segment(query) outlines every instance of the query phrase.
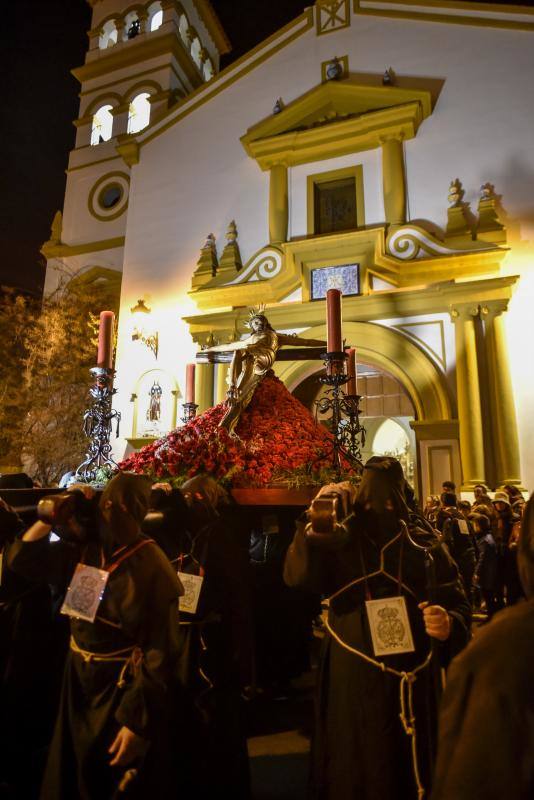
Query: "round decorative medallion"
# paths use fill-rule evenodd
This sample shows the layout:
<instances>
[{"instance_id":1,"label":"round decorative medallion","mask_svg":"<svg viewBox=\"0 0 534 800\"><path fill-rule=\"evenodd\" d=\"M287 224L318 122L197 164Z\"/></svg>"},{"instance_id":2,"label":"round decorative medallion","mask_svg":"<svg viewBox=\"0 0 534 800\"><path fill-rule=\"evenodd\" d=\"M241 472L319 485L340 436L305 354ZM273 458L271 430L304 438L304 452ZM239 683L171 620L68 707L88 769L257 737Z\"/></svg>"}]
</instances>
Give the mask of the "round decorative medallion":
<instances>
[{"instance_id":1,"label":"round decorative medallion","mask_svg":"<svg viewBox=\"0 0 534 800\"><path fill-rule=\"evenodd\" d=\"M111 172L100 177L92 187L88 199L88 207L91 214L100 221L111 221L116 219L123 214L126 209L128 204L129 186L130 181L128 174L121 172Z\"/></svg>"}]
</instances>

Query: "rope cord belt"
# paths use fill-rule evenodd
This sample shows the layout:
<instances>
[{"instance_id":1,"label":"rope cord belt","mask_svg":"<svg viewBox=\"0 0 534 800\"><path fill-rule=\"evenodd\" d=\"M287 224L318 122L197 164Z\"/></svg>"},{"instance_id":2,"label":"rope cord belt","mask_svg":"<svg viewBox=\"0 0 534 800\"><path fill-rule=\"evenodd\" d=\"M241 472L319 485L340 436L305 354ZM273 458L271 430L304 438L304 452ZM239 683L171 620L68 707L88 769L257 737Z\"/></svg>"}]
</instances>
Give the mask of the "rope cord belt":
<instances>
[{"instance_id":1,"label":"rope cord belt","mask_svg":"<svg viewBox=\"0 0 534 800\"><path fill-rule=\"evenodd\" d=\"M432 651L430 651L424 661L411 671L399 671L369 656L346 643L332 628L326 617L325 626L329 634L342 648L373 666L379 668L382 672L392 674L400 679L400 718L405 734L411 738L412 765L417 789L418 800L424 800L425 790L421 781L417 753L416 722L413 706L413 685L417 679L417 675L430 664L432 657Z\"/></svg>"},{"instance_id":2,"label":"rope cord belt","mask_svg":"<svg viewBox=\"0 0 534 800\"><path fill-rule=\"evenodd\" d=\"M130 663L135 652L138 648L134 645L129 647L107 653L95 653L80 648L72 635L70 641L70 647L71 651L81 656L85 663L100 662L112 662L123 663L123 667L121 670L117 683L118 688L122 688L126 685L125 680L126 671Z\"/></svg>"},{"instance_id":3,"label":"rope cord belt","mask_svg":"<svg viewBox=\"0 0 534 800\"><path fill-rule=\"evenodd\" d=\"M327 619L325 619L325 627L332 638L344 649L382 671L400 678L400 718L404 732L411 739L413 772L417 789L418 800L423 800L425 793L425 789L421 781L421 776L419 770L419 762L417 756L417 732L415 726L415 716L413 708L413 685L417 679L417 675L429 665L432 659L432 650L421 664L408 672L395 669L369 656L346 643L334 630Z\"/></svg>"}]
</instances>

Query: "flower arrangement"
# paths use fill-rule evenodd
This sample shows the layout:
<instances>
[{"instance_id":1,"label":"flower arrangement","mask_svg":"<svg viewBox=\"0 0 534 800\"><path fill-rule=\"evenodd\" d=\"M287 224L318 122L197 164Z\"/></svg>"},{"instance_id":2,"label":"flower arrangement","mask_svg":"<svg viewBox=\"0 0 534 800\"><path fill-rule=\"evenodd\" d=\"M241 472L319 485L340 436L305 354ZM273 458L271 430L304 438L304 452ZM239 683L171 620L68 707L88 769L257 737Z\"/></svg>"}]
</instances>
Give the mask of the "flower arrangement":
<instances>
[{"instance_id":1,"label":"flower arrangement","mask_svg":"<svg viewBox=\"0 0 534 800\"><path fill-rule=\"evenodd\" d=\"M332 436L297 399L292 396L281 381L270 372L258 386L251 402L242 415L236 430L237 437L230 436L226 430L218 427L225 410L224 404L219 404L157 441L148 445L119 464L121 469L146 474L157 480L166 480L176 485L199 473L209 473L218 480L233 487L264 487L277 482L292 486L319 483L333 477L331 469ZM342 465L349 476L352 470L348 461Z\"/></svg>"}]
</instances>

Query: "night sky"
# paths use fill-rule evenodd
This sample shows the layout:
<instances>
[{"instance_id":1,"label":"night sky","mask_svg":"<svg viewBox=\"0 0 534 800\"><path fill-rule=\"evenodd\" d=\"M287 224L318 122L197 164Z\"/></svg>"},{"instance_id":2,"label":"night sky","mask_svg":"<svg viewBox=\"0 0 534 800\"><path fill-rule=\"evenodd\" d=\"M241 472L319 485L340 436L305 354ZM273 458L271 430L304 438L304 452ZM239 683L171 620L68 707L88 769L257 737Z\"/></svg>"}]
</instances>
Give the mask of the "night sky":
<instances>
[{"instance_id":1,"label":"night sky","mask_svg":"<svg viewBox=\"0 0 534 800\"><path fill-rule=\"evenodd\" d=\"M86 33L91 25L91 10L86 0L16 0L10 7L9 17L4 16L2 28L2 53L7 63L3 70L1 144L0 244L1 248L0 283L38 291L44 278L44 260L38 250L49 235L51 221L56 210L62 208L68 155L74 143L75 131L72 121L78 116L78 83L70 74L70 69L83 63L88 43ZM301 12L312 0L271 0L267 4L255 0L211 0L233 45L232 53L223 61L223 66L241 55ZM534 0L529 0L521 5L534 5Z\"/></svg>"}]
</instances>

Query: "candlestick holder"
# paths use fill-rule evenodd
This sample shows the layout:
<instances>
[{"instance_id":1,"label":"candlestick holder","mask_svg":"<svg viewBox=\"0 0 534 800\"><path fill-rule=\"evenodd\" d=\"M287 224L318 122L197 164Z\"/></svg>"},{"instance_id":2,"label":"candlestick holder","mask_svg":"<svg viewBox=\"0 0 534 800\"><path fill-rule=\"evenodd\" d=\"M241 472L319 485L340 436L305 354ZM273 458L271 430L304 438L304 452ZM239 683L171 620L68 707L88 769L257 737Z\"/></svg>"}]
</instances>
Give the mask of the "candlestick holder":
<instances>
[{"instance_id":1,"label":"candlestick holder","mask_svg":"<svg viewBox=\"0 0 534 800\"><path fill-rule=\"evenodd\" d=\"M183 415L180 420L185 424L186 424L196 417L196 413L199 406L193 402L187 402L182 404L183 410Z\"/></svg>"},{"instance_id":2,"label":"candlestick holder","mask_svg":"<svg viewBox=\"0 0 534 800\"><path fill-rule=\"evenodd\" d=\"M332 460L334 471L341 473L342 456L353 462L361 469L363 465L361 459L360 438L362 448L365 442L365 429L361 424L359 418L360 410L359 406L361 395L345 395L341 387L349 381L352 376L346 375L345 366L348 355L344 352L327 353L322 355L327 373L319 378L320 382L330 387L327 391L326 396L315 402L317 414L325 414L331 412L330 422L333 437L332 450Z\"/></svg>"},{"instance_id":3,"label":"candlestick holder","mask_svg":"<svg viewBox=\"0 0 534 800\"><path fill-rule=\"evenodd\" d=\"M340 437L343 447L355 458L361 462L361 448L365 447L366 433L366 429L361 425L360 418L360 402L363 396L357 395L344 395L341 405L346 418L341 420L340 427Z\"/></svg>"},{"instance_id":4,"label":"candlestick holder","mask_svg":"<svg viewBox=\"0 0 534 800\"><path fill-rule=\"evenodd\" d=\"M113 423L116 422L116 436L118 437L121 416L120 412L112 409L112 398L116 391L113 387L113 381L115 370L103 367L96 367L89 370L94 377L95 381L89 392L93 400L91 407L85 411L83 430L90 441L85 459L76 470L75 476L87 482L97 480L97 471L106 466L117 468L117 464L111 457L112 446L110 440Z\"/></svg>"}]
</instances>

